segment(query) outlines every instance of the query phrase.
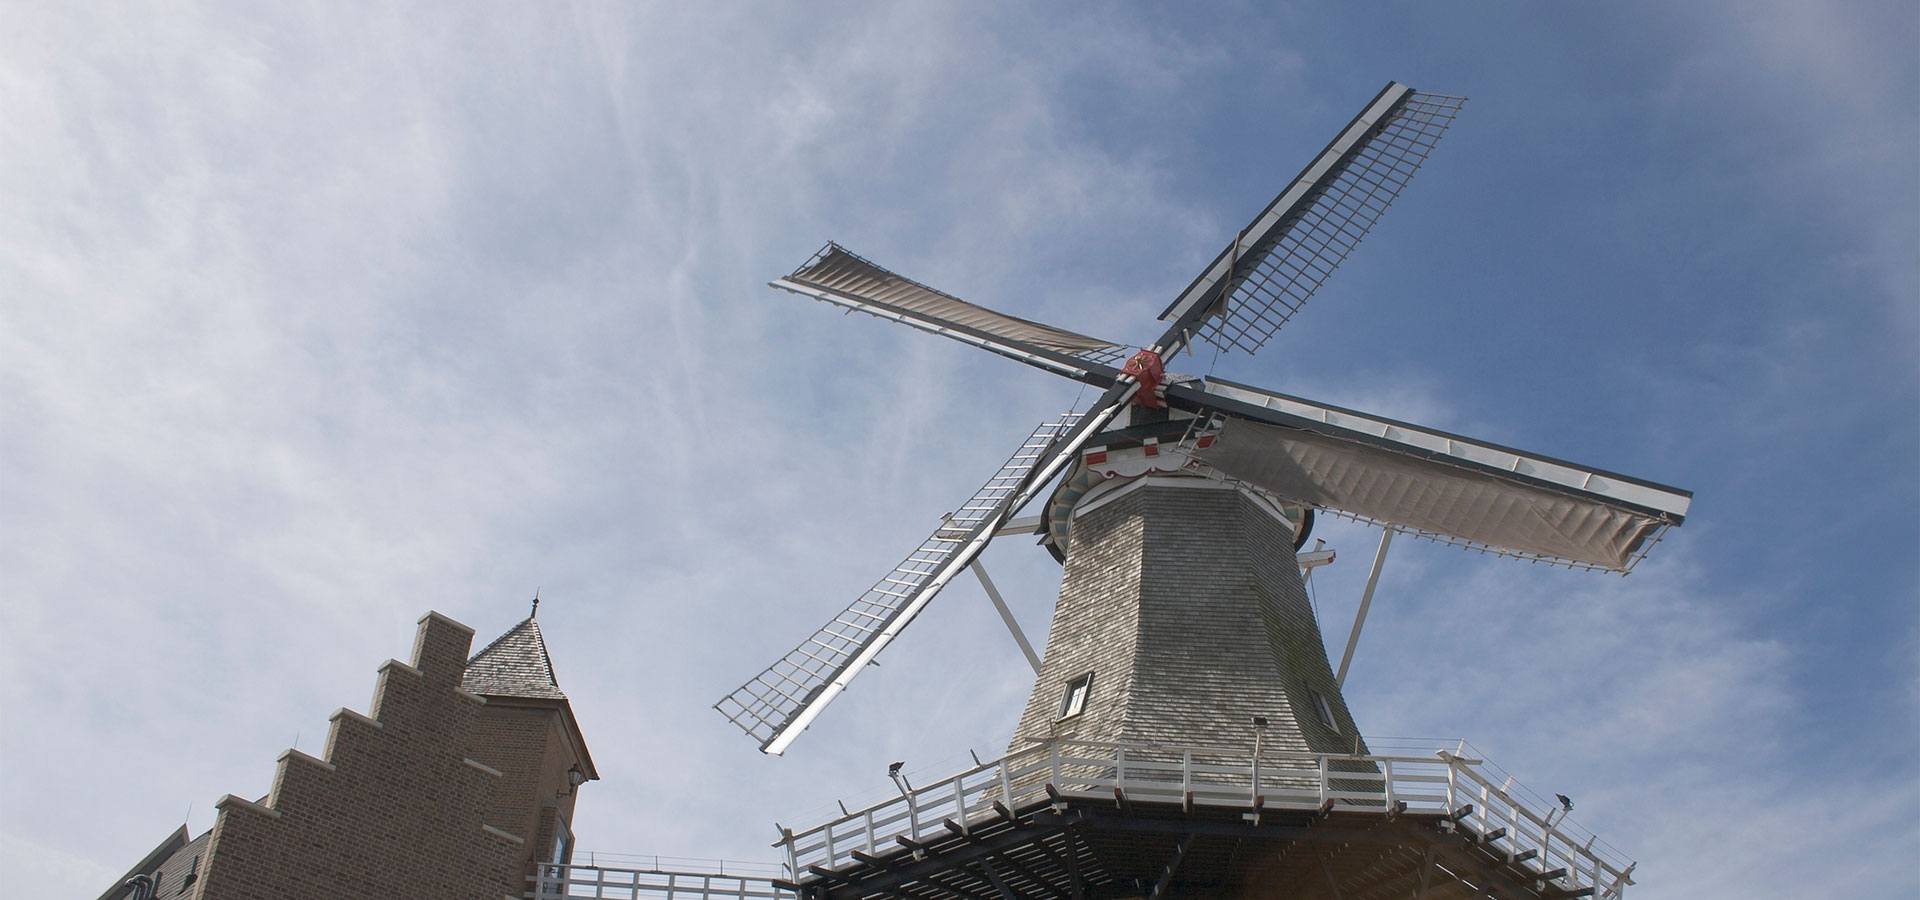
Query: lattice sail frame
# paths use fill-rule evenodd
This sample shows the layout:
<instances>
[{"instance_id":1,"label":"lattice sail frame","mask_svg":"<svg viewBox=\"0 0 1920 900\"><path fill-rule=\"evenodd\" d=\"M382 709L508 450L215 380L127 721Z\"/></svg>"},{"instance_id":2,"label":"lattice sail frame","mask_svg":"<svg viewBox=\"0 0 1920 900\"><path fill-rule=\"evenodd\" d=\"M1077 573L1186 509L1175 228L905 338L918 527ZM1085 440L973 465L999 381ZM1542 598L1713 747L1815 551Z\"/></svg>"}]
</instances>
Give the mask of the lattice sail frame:
<instances>
[{"instance_id":1,"label":"lattice sail frame","mask_svg":"<svg viewBox=\"0 0 1920 900\"><path fill-rule=\"evenodd\" d=\"M1295 314L1362 240L1414 176L1465 103L1465 98L1402 89L1406 94L1378 121L1368 127L1364 112L1236 240L1222 256L1228 279L1224 301L1196 332L1195 337L1223 351L1256 352Z\"/></svg>"},{"instance_id":2,"label":"lattice sail frame","mask_svg":"<svg viewBox=\"0 0 1920 900\"><path fill-rule=\"evenodd\" d=\"M1168 362L1199 339L1220 348L1257 352L1304 304L1389 209L1464 106L1464 98L1419 92L1390 82L1162 313L1165 333L1147 348ZM1107 390L1074 424L1061 427L1052 446L1032 454L1015 486L1037 473L1051 476L1126 405L1141 382L1111 367L1126 351L1121 345L978 306L899 275L831 243L772 286L975 346ZM1005 498L1039 485L1005 488L999 501L974 508L974 520L951 520L887 577L785 658L714 706L770 753L779 754L992 536L982 524L1005 514ZM1619 564L1603 566L1488 543L1307 501L1325 511L1476 550L1578 568L1629 571L1684 513L1684 503ZM1215 409L1207 396L1176 404L1204 416ZM1175 376L1160 388L1170 401L1185 380Z\"/></svg>"},{"instance_id":3,"label":"lattice sail frame","mask_svg":"<svg viewBox=\"0 0 1920 900\"><path fill-rule=\"evenodd\" d=\"M713 707L744 732L762 743L763 749L800 714L817 695L845 673L859 654L891 628L916 596L928 590L934 574L960 551L1013 494L1047 451L1080 420L1081 414L1070 412L1035 429L993 476L905 559L814 634L754 678L716 703Z\"/></svg>"}]
</instances>

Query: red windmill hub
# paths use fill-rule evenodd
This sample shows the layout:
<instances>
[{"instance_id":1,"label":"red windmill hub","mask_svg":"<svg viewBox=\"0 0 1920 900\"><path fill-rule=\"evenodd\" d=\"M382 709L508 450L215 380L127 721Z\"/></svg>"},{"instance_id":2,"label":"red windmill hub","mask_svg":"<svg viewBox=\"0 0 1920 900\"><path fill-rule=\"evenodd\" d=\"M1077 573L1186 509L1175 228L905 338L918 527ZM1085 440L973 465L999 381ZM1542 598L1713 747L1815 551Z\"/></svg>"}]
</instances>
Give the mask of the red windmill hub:
<instances>
[{"instance_id":1,"label":"red windmill hub","mask_svg":"<svg viewBox=\"0 0 1920 900\"><path fill-rule=\"evenodd\" d=\"M1166 402L1160 391L1165 379L1165 371L1163 361L1157 353L1149 349L1142 349L1128 360L1123 367L1123 373L1134 378L1141 386L1132 399L1133 404L1150 409L1162 409L1166 407Z\"/></svg>"}]
</instances>

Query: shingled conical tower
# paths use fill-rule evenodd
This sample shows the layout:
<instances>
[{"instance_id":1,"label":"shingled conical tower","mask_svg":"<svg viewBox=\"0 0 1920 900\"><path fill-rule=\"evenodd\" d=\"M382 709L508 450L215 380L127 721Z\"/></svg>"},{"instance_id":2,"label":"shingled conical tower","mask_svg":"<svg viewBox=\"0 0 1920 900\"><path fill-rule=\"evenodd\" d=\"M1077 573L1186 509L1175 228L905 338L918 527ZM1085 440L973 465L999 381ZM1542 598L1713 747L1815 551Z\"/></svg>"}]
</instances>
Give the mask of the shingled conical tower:
<instances>
[{"instance_id":1,"label":"shingled conical tower","mask_svg":"<svg viewBox=\"0 0 1920 900\"><path fill-rule=\"evenodd\" d=\"M1176 471L1184 454L1158 452L1149 457L1137 436L1128 448L1115 441L1069 477L1051 509L1053 535L1071 543L1046 653L1009 752L1053 736L1092 741L1252 748L1257 736L1269 750L1326 753L1365 752L1333 674L1293 555L1304 514L1255 489Z\"/></svg>"},{"instance_id":2,"label":"shingled conical tower","mask_svg":"<svg viewBox=\"0 0 1920 900\"><path fill-rule=\"evenodd\" d=\"M487 700L473 733L475 752L504 773L505 784L494 792L489 820L527 838L531 851L530 862L567 862L572 848L571 822L579 783L599 778L566 695L560 688L544 638L533 613L479 651L468 661L461 687Z\"/></svg>"}]
</instances>

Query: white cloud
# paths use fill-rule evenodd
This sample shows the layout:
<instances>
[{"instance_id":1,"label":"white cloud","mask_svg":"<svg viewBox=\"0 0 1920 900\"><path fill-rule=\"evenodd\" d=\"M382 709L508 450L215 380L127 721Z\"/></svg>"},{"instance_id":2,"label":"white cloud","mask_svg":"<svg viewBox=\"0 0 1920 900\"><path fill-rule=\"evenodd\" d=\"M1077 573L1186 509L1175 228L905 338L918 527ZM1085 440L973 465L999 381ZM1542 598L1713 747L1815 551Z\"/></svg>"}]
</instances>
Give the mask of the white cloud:
<instances>
[{"instance_id":1,"label":"white cloud","mask_svg":"<svg viewBox=\"0 0 1920 900\"><path fill-rule=\"evenodd\" d=\"M505 626L537 585L557 663L608 779L583 803L578 831L590 847L766 859L767 814L688 819L686 809L772 809L783 818L886 791L886 761L937 774L974 750L995 754L1028 687L1019 656L970 584L943 598L785 760L764 759L705 706L868 584L1073 390L1011 364L767 291L761 284L833 236L911 275L996 306L1123 340L1112 323L1144 323L1247 211L1205 205L1180 180L1224 108L1239 116L1245 61L1186 31L1112 18L887 6L837 18L818 11L586 5L415 13L238 7L17 9L0 49L0 247L0 524L1 844L77 872L71 895L88 896L161 837L189 802L202 829L213 797L264 791L275 754L299 736L312 748L334 706L362 707L379 660L404 653L416 615L437 606L487 632ZM1641 854L1648 895L1707 896L1719 875L1745 893L1849 881L1840 846L1911 847L1911 768L1814 777L1790 738L1816 723L1791 634L1757 626L1704 552L1705 521L1626 582L1398 548L1354 678L1364 719L1389 729L1464 733L1535 784L1577 784L1584 817ZM1437 367L1279 388L1501 441L1508 424L1481 425ZM1837 60L1863 38L1816 16L1814 45L1776 27L1753 37L1835 95L1884 96L1869 62ZM1898 128L1828 159L1790 140L1755 170L1823 197L1854 186L1848 168L1903 160ZM1909 206L1848 192L1845 211L1875 222L1859 259L1896 300L1911 294ZM990 562L1037 642L1058 570L1031 547L1000 547ZM1766 415L1802 368L1711 395L1732 427L1790 440ZM1346 558L1318 588L1335 642L1372 540L1356 527L1325 523ZM1259 102L1288 109L1309 62L1283 46L1263 56ZM1764 354L1727 339L1701 368L1765 373ZM1802 808L1826 830L1771 859ZM1740 68L1703 50L1702 70L1733 88ZM1845 813L1772 803L1814 792ZM42 777L54 763L90 774L79 786ZM1881 107L1825 110L1835 128ZM1912 682L1914 633L1893 652ZM1729 830L1740 852L1699 860Z\"/></svg>"},{"instance_id":2,"label":"white cloud","mask_svg":"<svg viewBox=\"0 0 1920 900\"><path fill-rule=\"evenodd\" d=\"M1920 838L1920 826L1900 816L1913 800L1911 764L1867 770L1841 759L1807 760L1811 745L1797 734L1819 720L1823 698L1810 695L1793 680L1802 663L1786 643L1741 623L1743 611L1775 605L1782 597L1733 593L1718 587L1694 554L1700 536L1681 532L1661 545L1658 555L1625 579L1503 561L1472 564L1448 548L1396 543L1347 688L1357 715L1376 734L1462 735L1541 796L1566 792L1579 803L1576 819L1639 860L1637 894L1684 897L1822 894L1827 883L1873 884L1887 896L1915 883L1911 873L1881 872L1863 881L1854 853L1781 855L1774 849L1790 830L1817 831L1821 847L1873 847L1895 859L1898 848ZM1317 577L1327 640L1338 652L1367 559L1356 552L1341 580ZM1361 550L1360 532L1350 528L1333 532L1341 550Z\"/></svg>"}]
</instances>

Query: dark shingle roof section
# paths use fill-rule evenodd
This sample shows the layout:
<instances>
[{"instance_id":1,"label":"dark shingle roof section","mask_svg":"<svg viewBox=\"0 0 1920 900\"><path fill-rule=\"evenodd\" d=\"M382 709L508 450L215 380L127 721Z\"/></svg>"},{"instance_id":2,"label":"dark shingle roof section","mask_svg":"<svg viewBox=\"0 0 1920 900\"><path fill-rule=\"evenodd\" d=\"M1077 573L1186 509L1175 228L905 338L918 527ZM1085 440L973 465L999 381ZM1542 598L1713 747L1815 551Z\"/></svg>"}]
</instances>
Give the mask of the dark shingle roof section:
<instances>
[{"instance_id":1,"label":"dark shingle roof section","mask_svg":"<svg viewBox=\"0 0 1920 900\"><path fill-rule=\"evenodd\" d=\"M528 617L474 655L469 661L463 681L466 690L479 695L537 699L566 700L566 695L560 690L540 628L534 618Z\"/></svg>"},{"instance_id":2,"label":"dark shingle roof section","mask_svg":"<svg viewBox=\"0 0 1920 900\"><path fill-rule=\"evenodd\" d=\"M196 882L203 867L202 863L211 833L211 828L189 842L187 828L182 826L122 878L120 883L109 889L99 900L123 900L132 896L132 890L123 883L137 874L146 874L153 878L155 891L152 896L164 900L186 895L194 882L188 880L190 875Z\"/></svg>"}]
</instances>

